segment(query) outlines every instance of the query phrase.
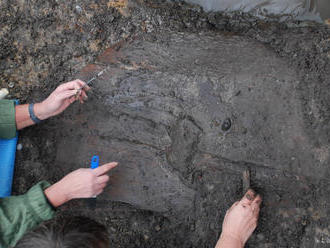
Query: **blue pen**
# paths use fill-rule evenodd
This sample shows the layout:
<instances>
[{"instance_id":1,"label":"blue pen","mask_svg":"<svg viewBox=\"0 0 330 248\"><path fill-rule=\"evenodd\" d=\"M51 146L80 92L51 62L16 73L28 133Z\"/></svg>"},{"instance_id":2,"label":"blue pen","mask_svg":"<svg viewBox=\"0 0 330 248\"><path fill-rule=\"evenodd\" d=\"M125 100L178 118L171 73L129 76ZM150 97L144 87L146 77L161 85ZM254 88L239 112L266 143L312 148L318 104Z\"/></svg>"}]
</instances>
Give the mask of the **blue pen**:
<instances>
[{"instance_id":1,"label":"blue pen","mask_svg":"<svg viewBox=\"0 0 330 248\"><path fill-rule=\"evenodd\" d=\"M91 164L91 169L94 169L98 167L99 165L99 156L96 155L92 157Z\"/></svg>"}]
</instances>

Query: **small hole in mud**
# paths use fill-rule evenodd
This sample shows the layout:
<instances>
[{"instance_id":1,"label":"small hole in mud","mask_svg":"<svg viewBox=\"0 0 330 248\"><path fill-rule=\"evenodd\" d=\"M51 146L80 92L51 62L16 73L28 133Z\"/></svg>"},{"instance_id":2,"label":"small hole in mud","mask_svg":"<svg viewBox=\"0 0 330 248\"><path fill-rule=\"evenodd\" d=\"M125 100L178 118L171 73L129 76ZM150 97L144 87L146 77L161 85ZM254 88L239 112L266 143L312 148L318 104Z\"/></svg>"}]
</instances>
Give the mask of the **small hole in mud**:
<instances>
[{"instance_id":1,"label":"small hole in mud","mask_svg":"<svg viewBox=\"0 0 330 248\"><path fill-rule=\"evenodd\" d=\"M225 119L221 127L222 131L226 131L230 130L231 126L232 126L232 122L230 118L226 118L228 119Z\"/></svg>"}]
</instances>

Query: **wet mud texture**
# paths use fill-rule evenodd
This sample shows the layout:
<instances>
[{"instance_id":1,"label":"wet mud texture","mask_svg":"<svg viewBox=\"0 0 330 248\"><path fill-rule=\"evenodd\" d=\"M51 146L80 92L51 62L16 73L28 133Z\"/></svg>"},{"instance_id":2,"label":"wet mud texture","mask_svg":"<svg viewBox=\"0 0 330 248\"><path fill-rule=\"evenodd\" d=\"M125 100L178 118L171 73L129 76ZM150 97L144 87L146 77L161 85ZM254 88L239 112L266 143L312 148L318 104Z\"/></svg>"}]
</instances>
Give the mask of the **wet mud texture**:
<instances>
[{"instance_id":1,"label":"wet mud texture","mask_svg":"<svg viewBox=\"0 0 330 248\"><path fill-rule=\"evenodd\" d=\"M330 32L328 27L306 22L277 23L258 20L248 15L212 13L207 15L199 7L182 4L152 1L128 2L88 1L69 4L59 1L45 3L33 0L28 6L19 1L13 3L2 2L0 15L2 28L0 37L1 87L13 82L10 95L29 101L42 99L61 82L78 77L86 80L104 68L109 68L94 85L88 101L85 105L74 104L62 115L20 132L20 139L23 149L17 152L14 186L14 193L21 193L40 180L45 179L54 182L75 168L88 167L91 155L100 154L102 162L117 160L121 165L111 172L111 184L96 201L75 200L59 209L59 216L84 214L93 217L108 226L113 246L118 247L213 247L221 230L221 225L226 209L243 194L243 171L250 170L251 186L263 195L264 202L260 217L259 226L249 242L247 247L328 247L330 242L329 188L329 88Z\"/></svg>"}]
</instances>

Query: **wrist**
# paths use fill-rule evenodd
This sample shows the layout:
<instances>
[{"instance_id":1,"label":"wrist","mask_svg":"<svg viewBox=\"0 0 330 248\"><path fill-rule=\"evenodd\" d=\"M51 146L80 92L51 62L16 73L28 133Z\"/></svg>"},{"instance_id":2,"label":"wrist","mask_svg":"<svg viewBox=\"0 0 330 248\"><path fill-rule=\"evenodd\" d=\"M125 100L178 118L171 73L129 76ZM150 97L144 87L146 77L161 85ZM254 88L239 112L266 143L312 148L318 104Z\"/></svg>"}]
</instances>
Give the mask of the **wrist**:
<instances>
[{"instance_id":1,"label":"wrist","mask_svg":"<svg viewBox=\"0 0 330 248\"><path fill-rule=\"evenodd\" d=\"M233 235L224 233L222 233L218 241L216 248L242 248L245 246L245 242L244 244L241 239L238 238Z\"/></svg>"},{"instance_id":2,"label":"wrist","mask_svg":"<svg viewBox=\"0 0 330 248\"><path fill-rule=\"evenodd\" d=\"M51 117L47 112L43 102L39 103L35 103L34 106L34 112L37 118L41 120L44 120L50 117Z\"/></svg>"},{"instance_id":3,"label":"wrist","mask_svg":"<svg viewBox=\"0 0 330 248\"><path fill-rule=\"evenodd\" d=\"M70 196L66 193L66 189L62 187L61 181L58 182L45 189L44 193L48 200L53 206L54 207L58 207L71 200Z\"/></svg>"}]
</instances>

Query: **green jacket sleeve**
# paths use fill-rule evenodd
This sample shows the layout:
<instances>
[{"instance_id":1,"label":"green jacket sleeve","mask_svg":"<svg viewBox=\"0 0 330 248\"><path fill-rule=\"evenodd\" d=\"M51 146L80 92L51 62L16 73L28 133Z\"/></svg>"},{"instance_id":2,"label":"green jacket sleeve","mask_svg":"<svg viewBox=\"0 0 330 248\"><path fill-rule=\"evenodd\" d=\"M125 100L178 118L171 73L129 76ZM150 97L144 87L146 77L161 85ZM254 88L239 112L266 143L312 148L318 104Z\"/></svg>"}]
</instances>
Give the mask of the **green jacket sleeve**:
<instances>
[{"instance_id":1,"label":"green jacket sleeve","mask_svg":"<svg viewBox=\"0 0 330 248\"><path fill-rule=\"evenodd\" d=\"M8 139L13 138L16 136L16 130L15 111L15 105L14 101L10 100L0 100L0 138Z\"/></svg>"},{"instance_id":2,"label":"green jacket sleeve","mask_svg":"<svg viewBox=\"0 0 330 248\"><path fill-rule=\"evenodd\" d=\"M13 247L17 242L24 234L28 230L38 225L43 221L51 219L54 215L54 209L49 203L47 199L44 194L44 190L51 185L47 181L42 181L36 185L31 188L26 194L18 196L13 196L5 198L0 199L0 247Z\"/></svg>"}]
</instances>

